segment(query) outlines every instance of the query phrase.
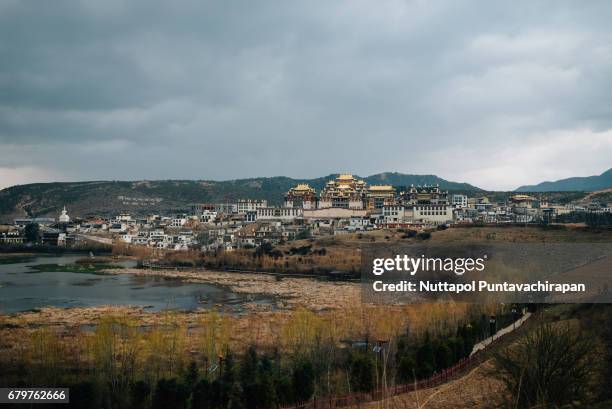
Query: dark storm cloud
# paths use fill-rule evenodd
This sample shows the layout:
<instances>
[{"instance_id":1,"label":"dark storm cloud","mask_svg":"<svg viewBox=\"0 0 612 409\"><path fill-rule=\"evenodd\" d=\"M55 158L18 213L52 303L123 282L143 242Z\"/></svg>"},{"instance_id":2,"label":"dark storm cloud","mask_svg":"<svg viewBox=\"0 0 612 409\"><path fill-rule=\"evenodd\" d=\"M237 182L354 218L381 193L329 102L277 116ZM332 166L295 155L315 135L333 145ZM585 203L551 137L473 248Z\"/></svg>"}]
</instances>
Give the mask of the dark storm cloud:
<instances>
[{"instance_id":1,"label":"dark storm cloud","mask_svg":"<svg viewBox=\"0 0 612 409\"><path fill-rule=\"evenodd\" d=\"M539 180L594 173L612 166L611 102L608 90L612 87L612 7L606 2L529 2L498 4L487 2L425 1L267 2L56 1L50 2L0 0L0 150L0 186L36 180L69 179L200 178L222 179L260 175L316 176L336 171L352 171L362 174L388 170L410 173L430 173L491 188L510 188Z\"/></svg>"}]
</instances>

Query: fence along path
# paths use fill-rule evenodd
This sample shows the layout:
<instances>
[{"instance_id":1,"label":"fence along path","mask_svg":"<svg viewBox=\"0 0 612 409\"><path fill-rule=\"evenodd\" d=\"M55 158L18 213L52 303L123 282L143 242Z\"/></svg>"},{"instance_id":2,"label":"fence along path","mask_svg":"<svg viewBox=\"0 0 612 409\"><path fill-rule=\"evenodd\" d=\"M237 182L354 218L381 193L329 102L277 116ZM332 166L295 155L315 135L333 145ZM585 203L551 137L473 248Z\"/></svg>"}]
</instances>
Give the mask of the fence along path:
<instances>
[{"instance_id":1,"label":"fence along path","mask_svg":"<svg viewBox=\"0 0 612 409\"><path fill-rule=\"evenodd\" d=\"M510 325L502 329L492 336L476 344L470 356L462 359L454 365L440 372L436 373L429 378L415 382L383 388L367 393L354 393L337 396L330 396L317 398L298 404L279 406L278 409L330 409L349 406L357 406L364 403L386 399L397 395L434 387L441 385L454 378L472 364L481 363L482 359L483 351L489 346L500 341L513 331L521 326L532 314L527 312L524 316Z\"/></svg>"},{"instance_id":2,"label":"fence along path","mask_svg":"<svg viewBox=\"0 0 612 409\"><path fill-rule=\"evenodd\" d=\"M498 339L511 332L522 325L533 313L526 312L522 317L506 327L498 331L492 336L478 343L474 346L470 356L485 348L492 343Z\"/></svg>"}]
</instances>

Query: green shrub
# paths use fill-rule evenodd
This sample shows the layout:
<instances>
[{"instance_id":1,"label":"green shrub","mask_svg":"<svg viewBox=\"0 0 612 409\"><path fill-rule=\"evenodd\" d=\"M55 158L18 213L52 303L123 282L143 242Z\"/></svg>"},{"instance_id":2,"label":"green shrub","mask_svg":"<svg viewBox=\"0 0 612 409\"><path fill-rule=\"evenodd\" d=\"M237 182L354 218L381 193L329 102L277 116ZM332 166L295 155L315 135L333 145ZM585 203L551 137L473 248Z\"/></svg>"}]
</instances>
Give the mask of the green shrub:
<instances>
[{"instance_id":1,"label":"green shrub","mask_svg":"<svg viewBox=\"0 0 612 409\"><path fill-rule=\"evenodd\" d=\"M431 233L429 232L421 232L416 235L416 237L419 239L423 240L427 240L431 238Z\"/></svg>"},{"instance_id":2,"label":"green shrub","mask_svg":"<svg viewBox=\"0 0 612 409\"><path fill-rule=\"evenodd\" d=\"M369 355L361 354L356 354L352 359L350 375L352 390L362 392L367 392L372 390L374 386L374 363L372 359Z\"/></svg>"},{"instance_id":3,"label":"green shrub","mask_svg":"<svg viewBox=\"0 0 612 409\"><path fill-rule=\"evenodd\" d=\"M400 357L397 368L397 376L400 383L406 383L412 380L416 374L415 371L416 365L415 361L410 355L404 355Z\"/></svg>"},{"instance_id":4,"label":"green shrub","mask_svg":"<svg viewBox=\"0 0 612 409\"><path fill-rule=\"evenodd\" d=\"M292 386L295 402L303 402L308 400L314 395L315 372L312 363L308 361L303 360L296 363L293 371Z\"/></svg>"}]
</instances>

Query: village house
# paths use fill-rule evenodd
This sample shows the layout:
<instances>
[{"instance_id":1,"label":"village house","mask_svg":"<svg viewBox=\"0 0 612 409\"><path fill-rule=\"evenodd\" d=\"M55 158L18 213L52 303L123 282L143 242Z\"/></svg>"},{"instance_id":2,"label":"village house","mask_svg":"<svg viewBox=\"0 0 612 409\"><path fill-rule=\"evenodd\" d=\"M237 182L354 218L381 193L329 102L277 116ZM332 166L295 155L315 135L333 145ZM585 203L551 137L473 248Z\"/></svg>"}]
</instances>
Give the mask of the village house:
<instances>
[{"instance_id":1,"label":"village house","mask_svg":"<svg viewBox=\"0 0 612 409\"><path fill-rule=\"evenodd\" d=\"M459 194L455 194L453 195L452 196L452 203L451 201L452 206L458 209L463 209L468 207L468 197L467 195Z\"/></svg>"},{"instance_id":2,"label":"village house","mask_svg":"<svg viewBox=\"0 0 612 409\"><path fill-rule=\"evenodd\" d=\"M260 200L240 199L236 205L237 213L243 214L249 212L256 211L260 208L264 208L268 207L267 200Z\"/></svg>"},{"instance_id":3,"label":"village house","mask_svg":"<svg viewBox=\"0 0 612 409\"><path fill-rule=\"evenodd\" d=\"M0 243L5 244L14 244L12 245L20 244L24 244L25 238L18 229L10 229L1 233L0 234Z\"/></svg>"},{"instance_id":4,"label":"village house","mask_svg":"<svg viewBox=\"0 0 612 409\"><path fill-rule=\"evenodd\" d=\"M386 224L391 224L404 223L406 220L406 209L404 205L398 204L392 204L390 205L386 205L382 207L382 222Z\"/></svg>"}]
</instances>

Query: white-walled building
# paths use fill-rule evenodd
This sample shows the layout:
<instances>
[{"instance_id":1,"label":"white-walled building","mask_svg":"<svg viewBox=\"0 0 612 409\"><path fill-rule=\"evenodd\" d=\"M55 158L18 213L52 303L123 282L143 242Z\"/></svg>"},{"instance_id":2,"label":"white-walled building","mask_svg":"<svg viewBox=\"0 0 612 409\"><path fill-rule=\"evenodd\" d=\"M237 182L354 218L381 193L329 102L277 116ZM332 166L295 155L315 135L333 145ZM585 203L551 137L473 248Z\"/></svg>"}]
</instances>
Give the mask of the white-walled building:
<instances>
[{"instance_id":1,"label":"white-walled building","mask_svg":"<svg viewBox=\"0 0 612 409\"><path fill-rule=\"evenodd\" d=\"M19 230L8 230L8 231L0 233L0 243L7 244L20 244L24 243L25 239L20 233Z\"/></svg>"},{"instance_id":2,"label":"white-walled building","mask_svg":"<svg viewBox=\"0 0 612 409\"><path fill-rule=\"evenodd\" d=\"M302 208L289 208L285 207L279 208L275 207L257 208L257 220L292 220L299 217L303 217L304 212Z\"/></svg>"},{"instance_id":3,"label":"white-walled building","mask_svg":"<svg viewBox=\"0 0 612 409\"><path fill-rule=\"evenodd\" d=\"M458 208L467 208L468 206L468 199L467 195L458 194L454 194L453 196L452 194L452 203L453 207Z\"/></svg>"},{"instance_id":4,"label":"white-walled building","mask_svg":"<svg viewBox=\"0 0 612 409\"><path fill-rule=\"evenodd\" d=\"M55 218L43 217L38 217L34 218L18 218L14 219L14 226L21 228L25 228L29 224L34 224L32 223L38 224L44 226L48 226L53 224L56 222Z\"/></svg>"},{"instance_id":5,"label":"white-walled building","mask_svg":"<svg viewBox=\"0 0 612 409\"><path fill-rule=\"evenodd\" d=\"M123 213L116 217L116 221L123 222L131 222L132 220L131 214Z\"/></svg>"},{"instance_id":6,"label":"white-walled building","mask_svg":"<svg viewBox=\"0 0 612 409\"><path fill-rule=\"evenodd\" d=\"M353 216L366 216L368 212L364 209L360 210L343 208L320 208L322 209L308 210L304 209L304 217L308 219L347 219Z\"/></svg>"},{"instance_id":7,"label":"white-walled building","mask_svg":"<svg viewBox=\"0 0 612 409\"><path fill-rule=\"evenodd\" d=\"M207 210L203 210L200 215L198 220L202 223L210 224L216 220L217 216L218 215L216 211Z\"/></svg>"},{"instance_id":8,"label":"white-walled building","mask_svg":"<svg viewBox=\"0 0 612 409\"><path fill-rule=\"evenodd\" d=\"M179 228L185 225L187 221L187 219L185 215L179 215L172 218L169 224L169 227L174 228Z\"/></svg>"},{"instance_id":9,"label":"white-walled building","mask_svg":"<svg viewBox=\"0 0 612 409\"><path fill-rule=\"evenodd\" d=\"M367 230L371 228L371 225L369 217L352 216L349 221L349 225L347 226L347 230L352 231L363 231Z\"/></svg>"},{"instance_id":10,"label":"white-walled building","mask_svg":"<svg viewBox=\"0 0 612 409\"><path fill-rule=\"evenodd\" d=\"M252 211L257 211L257 209L262 208L268 207L267 200L243 200L238 200L237 207L237 213L241 213L243 214Z\"/></svg>"},{"instance_id":11,"label":"white-walled building","mask_svg":"<svg viewBox=\"0 0 612 409\"><path fill-rule=\"evenodd\" d=\"M420 220L437 224L452 222L453 218L453 212L452 207L446 204L418 204L413 207L413 216L414 220Z\"/></svg>"},{"instance_id":12,"label":"white-walled building","mask_svg":"<svg viewBox=\"0 0 612 409\"><path fill-rule=\"evenodd\" d=\"M132 242L133 237L131 234L125 233L127 234L123 234L119 235L119 240L125 243L131 244Z\"/></svg>"},{"instance_id":13,"label":"white-walled building","mask_svg":"<svg viewBox=\"0 0 612 409\"><path fill-rule=\"evenodd\" d=\"M257 219L257 211L248 211L245 213L245 217L244 219L245 223L251 223L256 221Z\"/></svg>"},{"instance_id":14,"label":"white-walled building","mask_svg":"<svg viewBox=\"0 0 612 409\"><path fill-rule=\"evenodd\" d=\"M110 225L108 231L112 233L122 233L127 231L128 227L129 226L125 223L115 222Z\"/></svg>"},{"instance_id":15,"label":"white-walled building","mask_svg":"<svg viewBox=\"0 0 612 409\"><path fill-rule=\"evenodd\" d=\"M386 205L382 207L382 218L384 223L386 224L401 223L405 222L406 218L406 208L402 205Z\"/></svg>"}]
</instances>

